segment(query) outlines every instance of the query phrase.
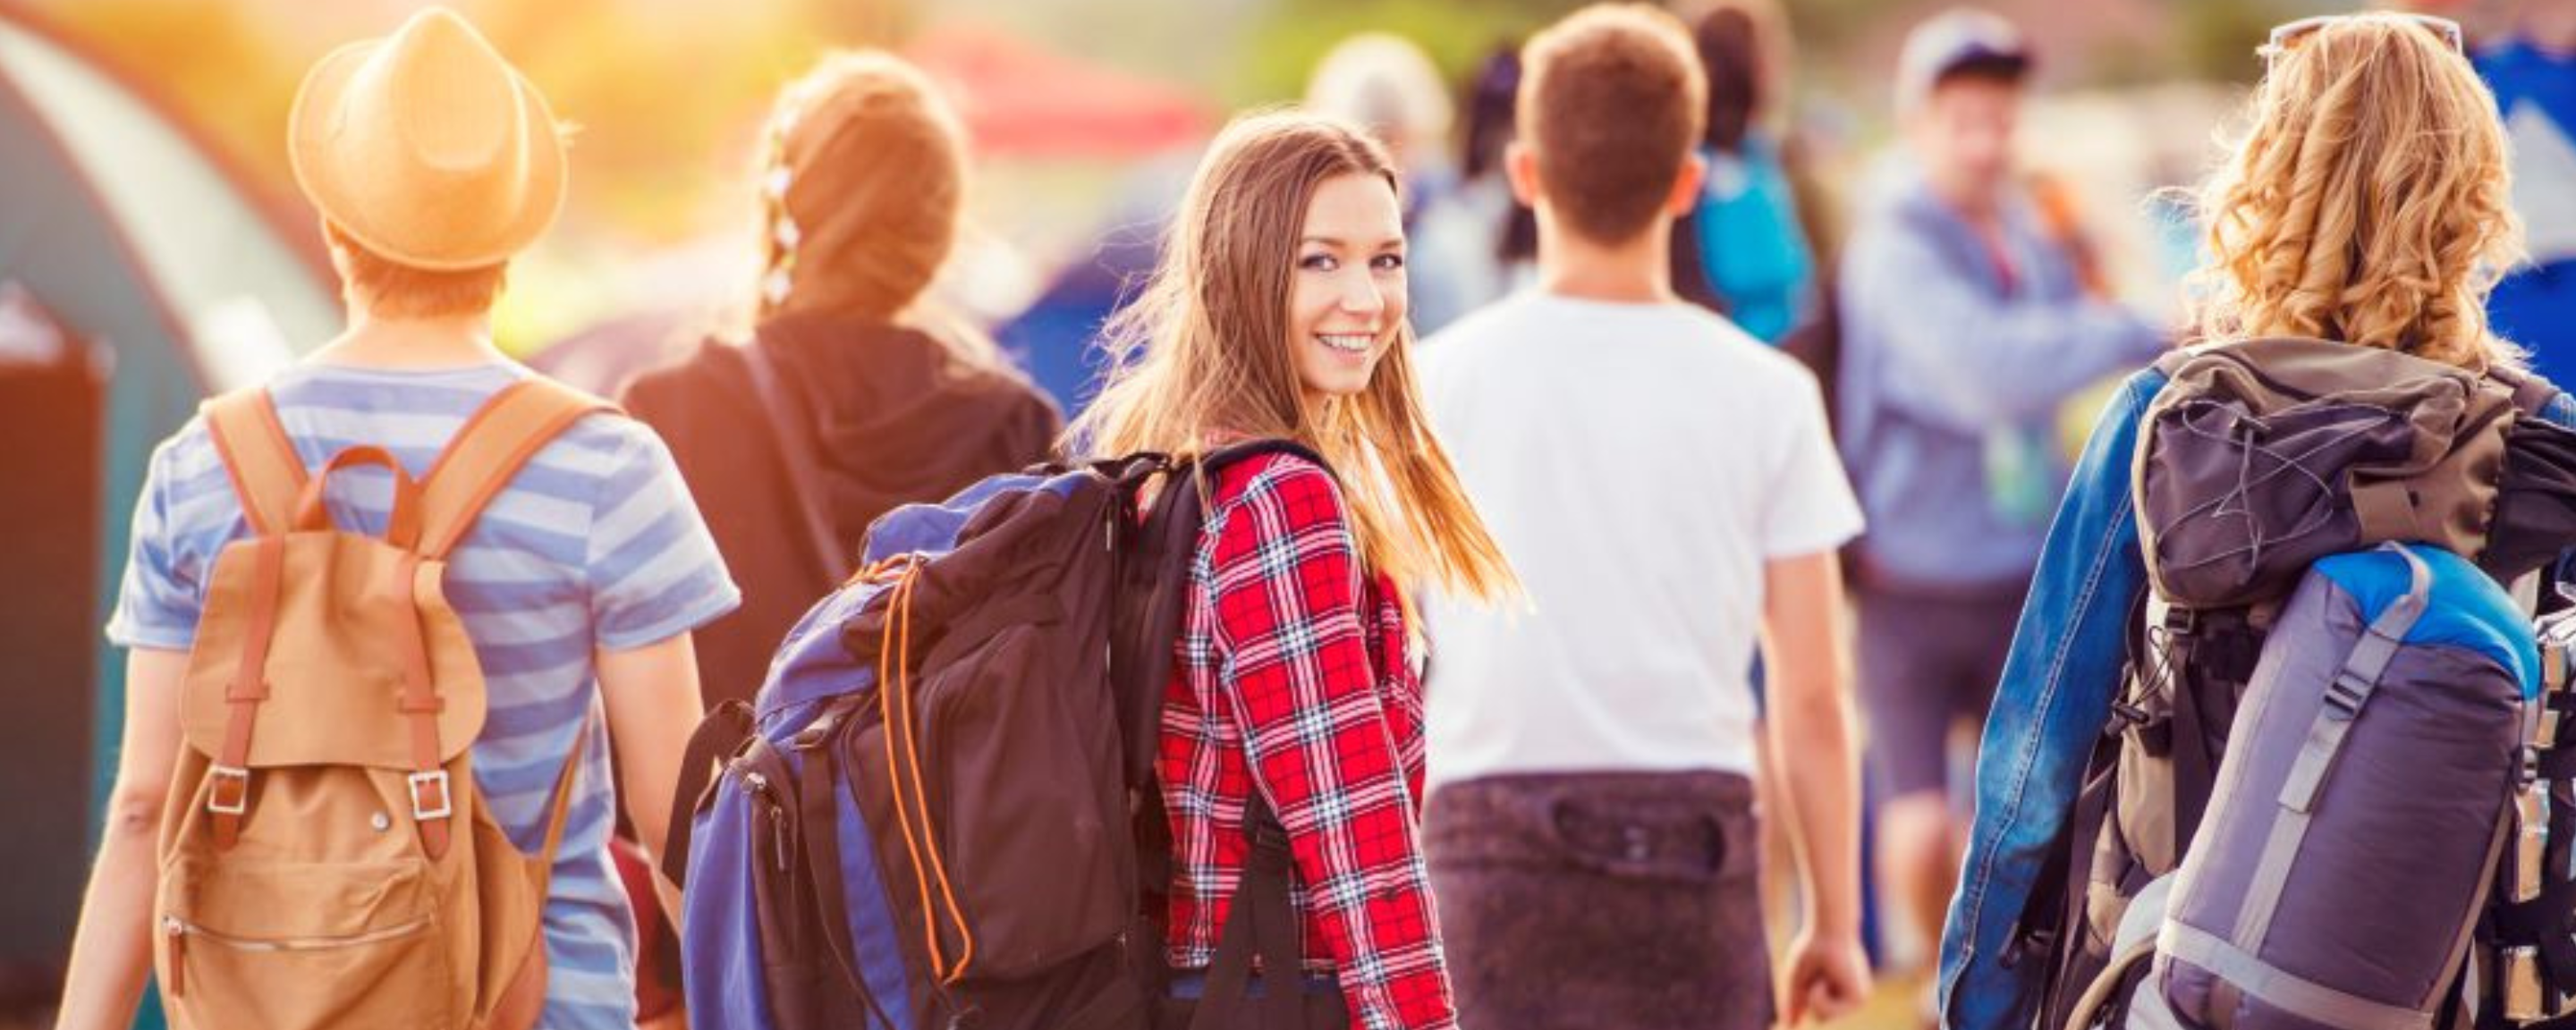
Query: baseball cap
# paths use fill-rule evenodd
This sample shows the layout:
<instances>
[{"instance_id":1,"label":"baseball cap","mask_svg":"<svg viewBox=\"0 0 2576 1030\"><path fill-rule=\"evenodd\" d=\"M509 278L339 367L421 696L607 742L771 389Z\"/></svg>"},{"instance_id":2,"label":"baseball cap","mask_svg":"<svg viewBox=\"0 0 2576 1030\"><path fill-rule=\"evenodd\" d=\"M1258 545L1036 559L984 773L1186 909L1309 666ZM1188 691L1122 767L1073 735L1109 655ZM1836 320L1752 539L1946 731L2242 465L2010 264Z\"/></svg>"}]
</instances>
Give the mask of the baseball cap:
<instances>
[{"instance_id":1,"label":"baseball cap","mask_svg":"<svg viewBox=\"0 0 2576 1030\"><path fill-rule=\"evenodd\" d=\"M1896 100L1899 111L1910 111L1925 101L1943 78L1967 68L1988 70L2017 79L2026 73L2035 61L2027 37L2010 21L1989 11L1970 8L1952 8L1917 25L1907 36L1900 57L1896 82Z\"/></svg>"}]
</instances>

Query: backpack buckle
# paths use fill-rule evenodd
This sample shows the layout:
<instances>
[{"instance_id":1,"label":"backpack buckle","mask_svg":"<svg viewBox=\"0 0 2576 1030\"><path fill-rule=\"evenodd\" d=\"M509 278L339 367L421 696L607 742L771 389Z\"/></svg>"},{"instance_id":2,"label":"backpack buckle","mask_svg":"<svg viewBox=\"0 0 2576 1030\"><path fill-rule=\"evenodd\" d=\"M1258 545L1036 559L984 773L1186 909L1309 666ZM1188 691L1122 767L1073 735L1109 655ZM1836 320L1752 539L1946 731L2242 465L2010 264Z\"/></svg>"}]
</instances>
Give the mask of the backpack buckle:
<instances>
[{"instance_id":1,"label":"backpack buckle","mask_svg":"<svg viewBox=\"0 0 2576 1030\"><path fill-rule=\"evenodd\" d=\"M2332 716L2340 721L2349 721L2357 717L2375 685L2357 675L2349 669L2339 671L2325 693L2324 701Z\"/></svg>"},{"instance_id":2,"label":"backpack buckle","mask_svg":"<svg viewBox=\"0 0 2576 1030\"><path fill-rule=\"evenodd\" d=\"M208 812L238 816L246 813L249 771L245 768L216 764L210 767L208 775L211 784L206 803Z\"/></svg>"},{"instance_id":3,"label":"backpack buckle","mask_svg":"<svg viewBox=\"0 0 2576 1030\"><path fill-rule=\"evenodd\" d=\"M407 776L413 817L417 821L449 818L452 814L452 799L449 774L442 769L423 772L413 772ZM430 788L427 794L432 800L425 800L424 787Z\"/></svg>"}]
</instances>

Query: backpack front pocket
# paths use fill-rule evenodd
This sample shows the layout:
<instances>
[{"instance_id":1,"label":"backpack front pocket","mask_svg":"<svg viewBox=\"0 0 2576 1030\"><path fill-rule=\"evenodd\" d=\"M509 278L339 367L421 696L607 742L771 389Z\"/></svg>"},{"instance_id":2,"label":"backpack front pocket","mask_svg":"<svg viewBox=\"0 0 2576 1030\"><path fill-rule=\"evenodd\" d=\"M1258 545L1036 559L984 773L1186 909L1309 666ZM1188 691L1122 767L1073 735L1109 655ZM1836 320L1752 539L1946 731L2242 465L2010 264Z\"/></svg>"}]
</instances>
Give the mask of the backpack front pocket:
<instances>
[{"instance_id":1,"label":"backpack front pocket","mask_svg":"<svg viewBox=\"0 0 2576 1030\"><path fill-rule=\"evenodd\" d=\"M179 1025L204 1030L254 1026L270 1030L324 1030L328 1028L444 1028L452 1025L455 986L419 865L411 863L226 863L191 859L166 873L156 927L163 992Z\"/></svg>"},{"instance_id":2,"label":"backpack front pocket","mask_svg":"<svg viewBox=\"0 0 2576 1030\"><path fill-rule=\"evenodd\" d=\"M1127 898L1134 875L1118 735L1105 676L1076 674L1088 655L1062 653L1047 645L1084 636L1051 634L1037 623L1010 624L976 642L921 683L927 754L937 755L929 783L936 847L971 938L974 976L1006 979L1049 968L1114 940L1135 917Z\"/></svg>"}]
</instances>

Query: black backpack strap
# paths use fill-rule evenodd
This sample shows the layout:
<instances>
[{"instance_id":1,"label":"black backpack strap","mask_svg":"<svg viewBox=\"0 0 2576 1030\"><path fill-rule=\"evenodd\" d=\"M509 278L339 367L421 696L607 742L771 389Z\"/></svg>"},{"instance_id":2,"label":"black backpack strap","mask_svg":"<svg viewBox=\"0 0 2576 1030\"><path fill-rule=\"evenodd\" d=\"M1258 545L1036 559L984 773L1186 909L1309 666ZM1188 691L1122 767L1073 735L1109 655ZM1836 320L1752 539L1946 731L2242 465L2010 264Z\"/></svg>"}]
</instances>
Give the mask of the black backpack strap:
<instances>
[{"instance_id":1,"label":"black backpack strap","mask_svg":"<svg viewBox=\"0 0 2576 1030\"><path fill-rule=\"evenodd\" d=\"M1162 695L1172 671L1173 643L1182 632L1191 563L1204 519L1200 486L1240 461L1271 454L1295 455L1330 469L1317 452L1293 441L1265 439L1235 444L1177 462L1156 461L1141 471L1168 471L1168 476L1143 524L1120 555L1131 565L1119 575L1124 598L1113 653L1113 678L1128 707L1120 722L1126 735L1129 784L1151 785Z\"/></svg>"},{"instance_id":2,"label":"black backpack strap","mask_svg":"<svg viewBox=\"0 0 2576 1030\"><path fill-rule=\"evenodd\" d=\"M1189 1030L1225 1030L1237 1026L1235 1011L1245 1002L1254 954L1261 956L1266 990L1256 1006L1259 1026L1266 1030L1294 1030L1301 1025L1304 1003L1303 962L1292 900L1293 858L1285 829L1257 794L1246 808L1246 830L1253 844Z\"/></svg>"},{"instance_id":3,"label":"black backpack strap","mask_svg":"<svg viewBox=\"0 0 2576 1030\"><path fill-rule=\"evenodd\" d=\"M1330 464L1317 452L1301 442L1278 438L1266 438L1239 442L1211 450L1198 457L1194 464L1202 477L1212 477L1238 462L1265 455L1282 454L1300 457L1330 471Z\"/></svg>"},{"instance_id":4,"label":"black backpack strap","mask_svg":"<svg viewBox=\"0 0 2576 1030\"><path fill-rule=\"evenodd\" d=\"M846 915L847 892L843 876L838 833L836 758L842 721L837 709L820 715L814 724L798 734L791 745L803 753L796 777L797 836L802 839L803 878L813 894L807 911L818 925L834 964L851 993L864 1006L868 1028L902 1029L885 1013L859 971L855 947Z\"/></svg>"},{"instance_id":5,"label":"black backpack strap","mask_svg":"<svg viewBox=\"0 0 2576 1030\"><path fill-rule=\"evenodd\" d=\"M842 548L828 510L829 494L824 484L822 459L815 444L805 391L787 384L766 344L756 339L739 348L772 438L780 449L790 493L806 544L826 583L838 582L847 576L857 561Z\"/></svg>"},{"instance_id":6,"label":"black backpack strap","mask_svg":"<svg viewBox=\"0 0 2576 1030\"><path fill-rule=\"evenodd\" d=\"M1169 839L1153 765L1163 694L1173 669L1173 643L1182 632L1192 560L1204 522L1201 486L1238 462L1273 454L1293 455L1331 469L1313 449L1286 439L1261 439L1229 445L1180 462L1119 463L1121 470L1169 473L1142 524L1120 549L1122 599L1112 655L1113 681L1128 710L1121 714L1129 762L1128 783L1143 796L1138 874L1148 884L1168 884L1170 877ZM1190 1028L1227 1028L1245 993L1256 951L1271 979L1258 1013L1262 1027L1292 1030L1302 1017L1302 957L1292 901L1293 861L1285 831L1265 801L1256 795L1246 809L1246 831L1253 844ZM1151 965L1160 970L1165 958L1155 947Z\"/></svg>"},{"instance_id":7,"label":"black backpack strap","mask_svg":"<svg viewBox=\"0 0 2576 1030\"><path fill-rule=\"evenodd\" d=\"M674 885L684 886L694 826L694 814L702 809L718 762L739 752L753 734L753 711L746 702L736 699L720 703L704 717L686 746L660 866L663 873Z\"/></svg>"}]
</instances>

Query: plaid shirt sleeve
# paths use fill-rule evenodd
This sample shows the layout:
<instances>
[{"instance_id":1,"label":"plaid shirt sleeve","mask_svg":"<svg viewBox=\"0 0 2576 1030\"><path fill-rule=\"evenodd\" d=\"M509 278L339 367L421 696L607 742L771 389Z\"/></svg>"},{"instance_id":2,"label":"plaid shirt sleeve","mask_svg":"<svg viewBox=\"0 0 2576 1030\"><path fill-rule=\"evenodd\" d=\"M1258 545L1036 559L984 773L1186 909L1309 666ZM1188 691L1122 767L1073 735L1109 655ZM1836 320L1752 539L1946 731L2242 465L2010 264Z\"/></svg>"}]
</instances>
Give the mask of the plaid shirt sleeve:
<instances>
[{"instance_id":1,"label":"plaid shirt sleeve","mask_svg":"<svg viewBox=\"0 0 2576 1030\"><path fill-rule=\"evenodd\" d=\"M1357 1026L1378 1030L1452 1027L1456 1023L1407 781L1369 655L1362 620L1360 567L1348 516L1332 477L1304 461L1279 461L1250 481L1219 532L1212 563L1217 642L1232 690L1222 692L1241 731L1256 782L1288 832L1298 874Z\"/></svg>"}]
</instances>

